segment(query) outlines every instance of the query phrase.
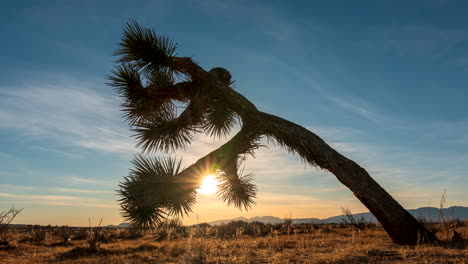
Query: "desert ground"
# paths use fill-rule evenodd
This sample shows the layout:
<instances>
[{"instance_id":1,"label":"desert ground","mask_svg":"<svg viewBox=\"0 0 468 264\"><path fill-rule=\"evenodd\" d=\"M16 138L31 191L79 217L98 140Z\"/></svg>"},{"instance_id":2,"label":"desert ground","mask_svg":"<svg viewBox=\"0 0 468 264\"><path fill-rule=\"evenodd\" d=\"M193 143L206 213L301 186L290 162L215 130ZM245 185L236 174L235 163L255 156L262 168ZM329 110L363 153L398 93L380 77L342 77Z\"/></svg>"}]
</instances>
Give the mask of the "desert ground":
<instances>
[{"instance_id":1,"label":"desert ground","mask_svg":"<svg viewBox=\"0 0 468 264\"><path fill-rule=\"evenodd\" d=\"M468 223L462 221L455 226L433 224L432 228L441 240L439 244L427 245L405 246L395 245L381 227L373 224L359 229L353 226L344 224L327 225L311 224L292 225L294 224L270 225L258 223L233 222L229 224L214 227L204 224L188 227L182 226L174 222L151 232L143 232L126 228L106 228L98 227L90 228L46 227L32 226L20 228L12 227L2 238L0 249L0 263L17 264L48 263L200 263L354 263L468 263L468 251L466 247L468 240Z\"/></svg>"}]
</instances>

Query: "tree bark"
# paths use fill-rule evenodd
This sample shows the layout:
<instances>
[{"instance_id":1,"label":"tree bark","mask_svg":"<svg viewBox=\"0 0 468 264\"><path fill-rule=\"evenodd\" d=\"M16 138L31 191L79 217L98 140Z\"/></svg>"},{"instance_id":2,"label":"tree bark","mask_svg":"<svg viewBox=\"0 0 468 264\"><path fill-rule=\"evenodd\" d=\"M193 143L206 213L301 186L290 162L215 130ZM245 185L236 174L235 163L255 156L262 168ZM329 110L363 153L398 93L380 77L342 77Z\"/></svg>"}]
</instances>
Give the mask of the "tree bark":
<instances>
[{"instance_id":1,"label":"tree bark","mask_svg":"<svg viewBox=\"0 0 468 264\"><path fill-rule=\"evenodd\" d=\"M370 177L367 171L351 160L348 159L335 151L337 164L329 169L337 178L342 183L350 189L354 194L369 210L377 219L392 239L393 243L405 245L414 245L427 242L432 243L438 241L437 237L429 231L407 211L387 192L374 180Z\"/></svg>"},{"instance_id":2,"label":"tree bark","mask_svg":"<svg viewBox=\"0 0 468 264\"><path fill-rule=\"evenodd\" d=\"M332 148L319 137L310 131L296 124L273 115L262 113L263 118L270 129L266 134L276 138L280 143L289 149L297 153L307 162L329 171L335 175L340 182L350 189L353 193L369 210L377 219L392 239L394 243L398 244L409 245L426 242L432 243L438 241L437 237L428 230L409 213L387 192L374 180L370 176L367 171L351 160L345 157Z\"/></svg>"}]
</instances>

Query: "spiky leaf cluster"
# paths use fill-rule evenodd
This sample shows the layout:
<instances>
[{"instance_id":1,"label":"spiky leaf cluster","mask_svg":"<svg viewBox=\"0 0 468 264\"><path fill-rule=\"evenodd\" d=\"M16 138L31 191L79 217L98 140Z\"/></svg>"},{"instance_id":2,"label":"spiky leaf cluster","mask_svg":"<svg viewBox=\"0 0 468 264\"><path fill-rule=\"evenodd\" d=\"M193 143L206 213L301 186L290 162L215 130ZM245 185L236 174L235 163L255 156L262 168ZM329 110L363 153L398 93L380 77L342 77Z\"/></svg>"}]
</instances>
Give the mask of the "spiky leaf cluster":
<instances>
[{"instance_id":1,"label":"spiky leaf cluster","mask_svg":"<svg viewBox=\"0 0 468 264\"><path fill-rule=\"evenodd\" d=\"M123 63L130 63L142 71L145 75L149 76L161 73L165 73L168 75L173 73L172 65L173 61L172 58L175 54L177 48L177 44L171 42L169 38L160 36L157 35L154 30L146 28L142 28L139 24L134 21L130 21L126 26L123 36L119 45L120 48L113 54L120 57L116 62Z\"/></svg>"},{"instance_id":2,"label":"spiky leaf cluster","mask_svg":"<svg viewBox=\"0 0 468 264\"><path fill-rule=\"evenodd\" d=\"M122 106L125 120L131 126L140 147L146 152L168 152L187 147L193 139L193 133L204 131L208 135L218 137L227 136L236 123L239 114L227 105L222 96L214 87L221 85L230 88L233 83L231 74L224 68L214 68L207 73L188 57L175 57L177 45L165 37L158 36L154 30L140 27L136 22L132 21L127 24L115 55L119 56L118 64L109 78L110 83L123 100ZM196 189L199 182L185 182L180 175L180 163L172 159L148 158L137 154L132 161L134 167L120 184L119 194L122 198L120 202L126 219L134 226L144 228L151 228L158 224L168 215L181 215L189 213L195 201ZM220 182L218 196L228 204L246 210L254 204L256 188L252 182L254 175L238 172L239 166L246 154L253 154L254 149L259 147L257 137L251 137L251 141L243 141L223 149L215 160L220 164L210 164L213 167L219 166L217 173ZM187 103L187 108L177 117L175 101Z\"/></svg>"},{"instance_id":3,"label":"spiky leaf cluster","mask_svg":"<svg viewBox=\"0 0 468 264\"><path fill-rule=\"evenodd\" d=\"M120 203L124 214L124 218L128 220L131 225L137 227L147 229L154 227L162 221L168 215L175 215L179 216L189 213L195 202L196 189L197 185L190 182L185 182L178 177L180 170L181 162L171 158L162 159L158 158L148 158L137 154L132 161L134 167L119 185L120 189L117 193L121 196Z\"/></svg>"},{"instance_id":4,"label":"spiky leaf cluster","mask_svg":"<svg viewBox=\"0 0 468 264\"><path fill-rule=\"evenodd\" d=\"M243 208L246 210L250 209L255 203L254 199L256 196L257 189L255 184L252 183L254 176L253 174L239 175L226 173L220 170L217 174L217 180L219 181L217 195L222 201L226 202L228 206L233 206L242 210Z\"/></svg>"},{"instance_id":5,"label":"spiky leaf cluster","mask_svg":"<svg viewBox=\"0 0 468 264\"><path fill-rule=\"evenodd\" d=\"M205 114L205 119L204 128L205 132L211 136L214 136L219 138L227 136L236 123L236 116L235 112L231 109L221 100L215 99L211 103Z\"/></svg>"},{"instance_id":6,"label":"spiky leaf cluster","mask_svg":"<svg viewBox=\"0 0 468 264\"><path fill-rule=\"evenodd\" d=\"M160 95L164 93L164 89L173 84L173 80L168 76L160 74L153 76L152 77L151 83L158 85L150 85L145 87L142 82L140 75L136 67L131 64L123 64L118 66L112 71L112 75L107 78L111 81L109 85L113 86L123 100L122 109L124 113L123 116L128 124L131 126L136 126L150 122L151 119L169 119L175 115L175 107L172 101Z\"/></svg>"}]
</instances>

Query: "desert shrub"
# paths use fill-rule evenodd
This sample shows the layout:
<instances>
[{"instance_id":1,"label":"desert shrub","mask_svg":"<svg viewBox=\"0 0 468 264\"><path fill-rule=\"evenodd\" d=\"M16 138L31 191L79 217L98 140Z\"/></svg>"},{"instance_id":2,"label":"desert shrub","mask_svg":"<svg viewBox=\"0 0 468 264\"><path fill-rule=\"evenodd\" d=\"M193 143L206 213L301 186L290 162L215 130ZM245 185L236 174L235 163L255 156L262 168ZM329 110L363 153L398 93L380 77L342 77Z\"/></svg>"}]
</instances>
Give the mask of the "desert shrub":
<instances>
[{"instance_id":1,"label":"desert shrub","mask_svg":"<svg viewBox=\"0 0 468 264\"><path fill-rule=\"evenodd\" d=\"M102 217L101 220L98 225L99 226L93 227L91 227L91 224L86 234L86 240L91 250L98 250L101 245L110 241L110 237L108 234L107 230L101 226L102 221Z\"/></svg>"},{"instance_id":2,"label":"desert shrub","mask_svg":"<svg viewBox=\"0 0 468 264\"><path fill-rule=\"evenodd\" d=\"M73 236L72 236L74 240L86 240L87 236L87 228L79 228L73 232Z\"/></svg>"},{"instance_id":3,"label":"desert shrub","mask_svg":"<svg viewBox=\"0 0 468 264\"><path fill-rule=\"evenodd\" d=\"M223 239L231 238L235 237L239 237L243 235L246 229L249 229L249 224L243 221L233 221L226 224L221 225L216 228L216 237ZM252 231L248 230L250 231L248 232L254 232Z\"/></svg>"},{"instance_id":4,"label":"desert shrub","mask_svg":"<svg viewBox=\"0 0 468 264\"><path fill-rule=\"evenodd\" d=\"M427 228L426 229L432 233L435 234L439 233L439 231L441 231L442 226L440 223L432 221L424 217L420 217L416 219Z\"/></svg>"},{"instance_id":5,"label":"desert shrub","mask_svg":"<svg viewBox=\"0 0 468 264\"><path fill-rule=\"evenodd\" d=\"M119 238L124 239L136 239L145 237L145 231L137 228L123 228L119 230Z\"/></svg>"},{"instance_id":6,"label":"desert shrub","mask_svg":"<svg viewBox=\"0 0 468 264\"><path fill-rule=\"evenodd\" d=\"M6 231L7 232L2 233L0 240L0 246L3 246L9 248L15 248L17 245L17 243L19 235L14 229L10 228Z\"/></svg>"},{"instance_id":7,"label":"desert shrub","mask_svg":"<svg viewBox=\"0 0 468 264\"><path fill-rule=\"evenodd\" d=\"M330 233L337 232L333 230L333 226L329 224L325 224L321 226L319 230L323 233L327 234Z\"/></svg>"},{"instance_id":8,"label":"desert shrub","mask_svg":"<svg viewBox=\"0 0 468 264\"><path fill-rule=\"evenodd\" d=\"M210 235L210 231L212 230L211 224L210 226L208 223L201 223L194 226L193 227L195 231L194 237L204 237Z\"/></svg>"},{"instance_id":9,"label":"desert shrub","mask_svg":"<svg viewBox=\"0 0 468 264\"><path fill-rule=\"evenodd\" d=\"M284 223L282 225L281 229L287 233L289 235L293 232L295 227L293 223L292 224L292 219L286 219Z\"/></svg>"},{"instance_id":10,"label":"desert shrub","mask_svg":"<svg viewBox=\"0 0 468 264\"><path fill-rule=\"evenodd\" d=\"M55 231L55 235L59 237L62 243L66 245L71 241L73 233L71 229L67 226L63 226L61 227L56 229Z\"/></svg>"},{"instance_id":11,"label":"desert shrub","mask_svg":"<svg viewBox=\"0 0 468 264\"><path fill-rule=\"evenodd\" d=\"M451 221L450 222L450 226L455 229L459 227L463 227L466 226L464 222L465 221L463 221L459 219L455 219Z\"/></svg>"},{"instance_id":12,"label":"desert shrub","mask_svg":"<svg viewBox=\"0 0 468 264\"><path fill-rule=\"evenodd\" d=\"M36 228L31 231L29 237L29 241L33 243L40 244L44 244L51 240L51 236L50 232L42 228Z\"/></svg>"},{"instance_id":13,"label":"desert shrub","mask_svg":"<svg viewBox=\"0 0 468 264\"><path fill-rule=\"evenodd\" d=\"M177 218L175 219L167 219L158 226L156 232L158 236L158 240L160 241L164 240L168 240L175 237L187 237L188 233L187 228L183 225L181 220Z\"/></svg>"},{"instance_id":14,"label":"desert shrub","mask_svg":"<svg viewBox=\"0 0 468 264\"><path fill-rule=\"evenodd\" d=\"M183 225L182 220L178 219L171 219L169 225L174 231L173 231L176 236L184 237L188 237L188 231L187 227Z\"/></svg>"},{"instance_id":15,"label":"desert shrub","mask_svg":"<svg viewBox=\"0 0 468 264\"><path fill-rule=\"evenodd\" d=\"M245 234L248 234L256 236L266 236L271 232L271 228L270 225L268 225L262 222L255 221L251 223L250 222L248 230L244 231Z\"/></svg>"},{"instance_id":16,"label":"desert shrub","mask_svg":"<svg viewBox=\"0 0 468 264\"><path fill-rule=\"evenodd\" d=\"M4 211L0 211L0 245L5 245L5 246L9 245L11 241L13 241L12 237L14 237L10 231L10 225L11 223L14 219L23 209L19 209L11 208L11 209Z\"/></svg>"},{"instance_id":17,"label":"desert shrub","mask_svg":"<svg viewBox=\"0 0 468 264\"><path fill-rule=\"evenodd\" d=\"M320 228L320 224L312 223L305 223L300 225L301 228L303 233L313 233L315 229L316 230Z\"/></svg>"},{"instance_id":18,"label":"desert shrub","mask_svg":"<svg viewBox=\"0 0 468 264\"><path fill-rule=\"evenodd\" d=\"M365 217L361 217L357 219L353 216L350 210L346 208L342 208L343 214L345 217L342 222L348 225L351 225L357 229L360 230L362 230L372 225L372 223L364 218Z\"/></svg>"}]
</instances>

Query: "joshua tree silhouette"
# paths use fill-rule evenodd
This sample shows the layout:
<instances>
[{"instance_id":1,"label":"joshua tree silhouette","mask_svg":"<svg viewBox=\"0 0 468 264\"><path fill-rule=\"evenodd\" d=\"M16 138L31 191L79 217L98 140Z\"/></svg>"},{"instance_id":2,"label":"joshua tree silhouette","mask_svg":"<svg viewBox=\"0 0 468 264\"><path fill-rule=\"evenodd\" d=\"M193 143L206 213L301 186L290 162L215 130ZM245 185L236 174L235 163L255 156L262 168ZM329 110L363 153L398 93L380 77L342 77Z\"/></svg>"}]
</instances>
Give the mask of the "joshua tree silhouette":
<instances>
[{"instance_id":1,"label":"joshua tree silhouette","mask_svg":"<svg viewBox=\"0 0 468 264\"><path fill-rule=\"evenodd\" d=\"M110 78L110 84L123 99L122 106L127 123L131 126L140 147L147 153L160 151L167 152L186 147L192 141L194 133L204 132L213 137L222 137L227 135L239 119L241 130L231 139L187 168L181 170L181 163L173 158L154 158L136 155L133 160L134 167L119 185L120 203L126 218L134 227L151 228L158 224L168 215L181 215L189 213L196 200L197 189L203 176L215 173L220 181L218 196L229 205L248 210L254 203L256 188L251 174L244 175L239 167L247 155L253 155L255 150L261 146L259 142L262 137L275 142L287 150L300 156L304 162L331 172L375 215L395 243L402 244L415 244L422 241L434 242L438 239L412 216L357 164L334 150L318 136L301 126L276 116L259 111L253 103L232 88L232 77L228 70L221 68L214 68L207 72L189 57L179 57L175 55L177 46L166 37L158 36L154 30L142 27L133 20L127 24L115 55L120 56ZM185 110L178 116L175 109L175 102L187 103Z\"/></svg>"}]
</instances>

